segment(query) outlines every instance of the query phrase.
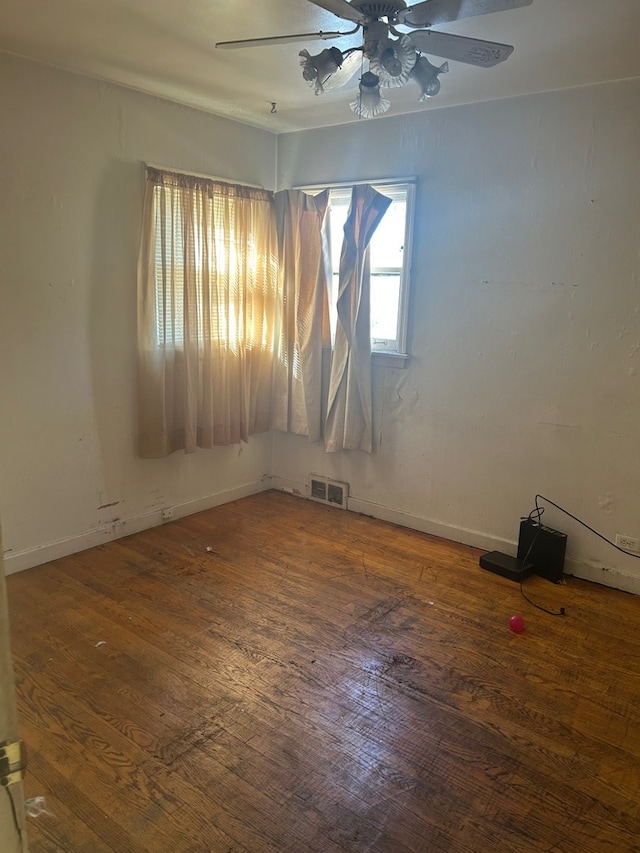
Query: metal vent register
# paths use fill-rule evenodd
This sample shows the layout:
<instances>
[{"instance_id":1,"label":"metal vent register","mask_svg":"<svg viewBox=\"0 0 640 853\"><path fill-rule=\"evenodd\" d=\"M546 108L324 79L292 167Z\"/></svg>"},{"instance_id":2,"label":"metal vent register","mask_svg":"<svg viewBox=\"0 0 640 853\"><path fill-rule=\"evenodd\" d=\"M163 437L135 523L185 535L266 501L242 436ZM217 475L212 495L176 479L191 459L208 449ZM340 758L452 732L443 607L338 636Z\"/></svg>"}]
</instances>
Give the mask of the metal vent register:
<instances>
[{"instance_id":1,"label":"metal vent register","mask_svg":"<svg viewBox=\"0 0 640 853\"><path fill-rule=\"evenodd\" d=\"M347 505L348 488L348 484L335 481L316 475L310 475L309 482L309 497L313 500L346 509Z\"/></svg>"}]
</instances>

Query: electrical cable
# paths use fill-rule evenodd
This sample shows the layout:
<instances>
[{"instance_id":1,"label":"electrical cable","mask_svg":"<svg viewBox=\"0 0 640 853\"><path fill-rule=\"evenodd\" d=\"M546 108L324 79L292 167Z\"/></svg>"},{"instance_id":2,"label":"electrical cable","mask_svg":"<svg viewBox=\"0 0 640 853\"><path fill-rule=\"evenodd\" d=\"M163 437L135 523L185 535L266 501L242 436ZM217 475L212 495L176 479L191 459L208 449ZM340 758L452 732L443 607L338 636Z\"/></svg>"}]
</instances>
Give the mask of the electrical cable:
<instances>
[{"instance_id":1,"label":"electrical cable","mask_svg":"<svg viewBox=\"0 0 640 853\"><path fill-rule=\"evenodd\" d=\"M640 554L629 551L617 545L612 541L600 533L592 527L570 512L543 495L537 494L535 497L535 503L536 509L530 513L530 517L535 512L540 517L545 509L539 507L538 500L543 500L550 504L581 525L620 552L632 557L640 559Z\"/></svg>"},{"instance_id":2,"label":"electrical cable","mask_svg":"<svg viewBox=\"0 0 640 853\"><path fill-rule=\"evenodd\" d=\"M532 606L552 616L562 616L566 615L565 607L561 607L559 611L552 611L534 602L524 593L523 584L523 575L526 562L530 555L541 532L541 518L546 508L540 506L539 501L544 501L557 509L584 527L599 538L622 553L635 558L640 559L640 554L631 552L619 546L602 534L563 507L541 494L536 494L534 502L535 504L535 509L531 510L527 518L540 526L540 528L532 540L525 556L522 561L522 569L520 577L520 592L523 598Z\"/></svg>"},{"instance_id":3,"label":"electrical cable","mask_svg":"<svg viewBox=\"0 0 640 853\"><path fill-rule=\"evenodd\" d=\"M553 611L532 601L525 593L523 588L524 572L524 568L529 557L540 535L541 531L540 518L544 512L544 508L540 508L536 506L536 510L533 510L529 513L528 520L532 520L532 516L535 514L537 518L537 523L540 527L533 538L525 555L522 561L522 567L519 586L521 595L524 600L532 606L552 616L566 616L565 607L561 607L559 611Z\"/></svg>"},{"instance_id":4,"label":"electrical cable","mask_svg":"<svg viewBox=\"0 0 640 853\"><path fill-rule=\"evenodd\" d=\"M5 789L9 798L14 823L15 827L21 845L22 847L23 836L22 829L19 822L15 802L12 793L8 785Z\"/></svg>"}]
</instances>

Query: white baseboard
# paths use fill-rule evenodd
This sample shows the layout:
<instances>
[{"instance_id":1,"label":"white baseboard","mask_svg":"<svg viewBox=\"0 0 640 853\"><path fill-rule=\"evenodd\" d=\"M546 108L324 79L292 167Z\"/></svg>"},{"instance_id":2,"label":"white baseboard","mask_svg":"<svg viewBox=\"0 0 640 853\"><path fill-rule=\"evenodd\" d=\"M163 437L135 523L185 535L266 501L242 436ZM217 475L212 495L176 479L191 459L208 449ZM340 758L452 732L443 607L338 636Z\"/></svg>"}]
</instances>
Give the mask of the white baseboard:
<instances>
[{"instance_id":1,"label":"white baseboard","mask_svg":"<svg viewBox=\"0 0 640 853\"><path fill-rule=\"evenodd\" d=\"M486 534L472 529L460 528L438 521L418 516L349 495L346 509L435 536L488 551L497 550L515 555L517 550L517 542ZM566 574L631 593L640 595L640 577L615 569L594 565L574 559L567 559L565 565ZM298 496L308 498L308 484L293 481L275 476L271 478L271 487Z\"/></svg>"},{"instance_id":2,"label":"white baseboard","mask_svg":"<svg viewBox=\"0 0 640 853\"><path fill-rule=\"evenodd\" d=\"M599 565L595 565L571 559L567 559L565 563L565 572L576 577L637 595L640 594L640 577L620 570Z\"/></svg>"},{"instance_id":3,"label":"white baseboard","mask_svg":"<svg viewBox=\"0 0 640 853\"><path fill-rule=\"evenodd\" d=\"M309 487L308 483L302 483L277 476L272 476L271 481L270 488L288 493L300 497L309 498Z\"/></svg>"},{"instance_id":4,"label":"white baseboard","mask_svg":"<svg viewBox=\"0 0 640 853\"><path fill-rule=\"evenodd\" d=\"M158 509L151 512L119 520L88 531L21 551L4 553L5 574L9 575L121 538L163 524L162 510ZM271 477L267 477L227 490L173 506L173 519L181 518L272 488Z\"/></svg>"},{"instance_id":5,"label":"white baseboard","mask_svg":"<svg viewBox=\"0 0 640 853\"><path fill-rule=\"evenodd\" d=\"M515 554L515 543L477 531L454 527L445 523L424 518L373 502L349 495L347 503L348 510L366 515L405 527L453 541L487 550L498 550L507 547L512 548ZM271 488L283 491L302 497L309 497L307 484L285 479L274 475L271 479Z\"/></svg>"},{"instance_id":6,"label":"white baseboard","mask_svg":"<svg viewBox=\"0 0 640 853\"><path fill-rule=\"evenodd\" d=\"M452 526L446 523L414 515L366 500L349 497L348 506L349 510L371 516L448 540L486 550L498 550L511 549L515 553L516 545L508 540L485 534L480 531Z\"/></svg>"},{"instance_id":7,"label":"white baseboard","mask_svg":"<svg viewBox=\"0 0 640 853\"><path fill-rule=\"evenodd\" d=\"M4 556L5 573L9 575L163 524L162 509L119 520L82 533L17 552L6 552ZM517 547L515 542L473 530L458 527L398 510L349 495L347 509L356 512L452 541L489 551L494 549L515 555ZM272 488L308 499L308 484L275 476L270 476L228 490L173 506L173 518L178 519ZM640 594L640 577L623 571L567 558L565 569L567 574L634 594Z\"/></svg>"}]
</instances>

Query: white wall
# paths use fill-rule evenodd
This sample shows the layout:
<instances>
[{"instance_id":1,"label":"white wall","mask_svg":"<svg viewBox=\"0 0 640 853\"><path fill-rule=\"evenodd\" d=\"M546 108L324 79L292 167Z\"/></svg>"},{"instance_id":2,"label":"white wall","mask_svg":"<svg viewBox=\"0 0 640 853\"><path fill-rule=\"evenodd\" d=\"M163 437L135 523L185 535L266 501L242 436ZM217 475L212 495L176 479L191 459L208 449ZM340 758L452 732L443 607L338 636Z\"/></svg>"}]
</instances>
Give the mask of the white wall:
<instances>
[{"instance_id":1,"label":"white wall","mask_svg":"<svg viewBox=\"0 0 640 853\"><path fill-rule=\"evenodd\" d=\"M613 539L617 531L640 538L640 109L640 80L626 82L456 108L281 136L278 147L279 186L412 175L419 177L410 332L411 361L405 370L381 369L375 375L375 453L329 453L299 437L277 434L273 465L283 487L304 490L309 471L349 482L352 508L474 544L513 553L520 516L530 510L539 491ZM549 508L545 521L569 534L570 569L584 576L640 592L640 564L611 548L561 514Z\"/></svg>"},{"instance_id":2,"label":"white wall","mask_svg":"<svg viewBox=\"0 0 640 853\"><path fill-rule=\"evenodd\" d=\"M352 508L489 548L512 551L520 515L528 512L540 491L612 537L618 532L640 537L640 379L640 159L640 80L280 136L271 134L130 91L0 54L0 376L0 503L8 570L15 570L157 523L163 506L177 506L180 515L256 490L272 471L279 485L303 491L310 471L350 482ZM138 460L135 451L135 274L144 160L273 187L277 146L278 185L417 174L419 183L410 332L412 357L406 370L375 369L376 453L329 454L299 436L255 436L249 444L154 460ZM551 509L547 522L569 533L570 567L585 576L640 592L638 562L615 551Z\"/></svg>"},{"instance_id":3,"label":"white wall","mask_svg":"<svg viewBox=\"0 0 640 853\"><path fill-rule=\"evenodd\" d=\"M135 453L135 380L136 266L143 185L143 160L274 187L276 139L274 135L121 88L0 54L0 400L0 501L7 569L13 571L157 523L161 507L177 505L179 515L261 488L261 477L270 471L271 437L256 436L246 445L172 456L163 460L140 460Z\"/></svg>"}]
</instances>

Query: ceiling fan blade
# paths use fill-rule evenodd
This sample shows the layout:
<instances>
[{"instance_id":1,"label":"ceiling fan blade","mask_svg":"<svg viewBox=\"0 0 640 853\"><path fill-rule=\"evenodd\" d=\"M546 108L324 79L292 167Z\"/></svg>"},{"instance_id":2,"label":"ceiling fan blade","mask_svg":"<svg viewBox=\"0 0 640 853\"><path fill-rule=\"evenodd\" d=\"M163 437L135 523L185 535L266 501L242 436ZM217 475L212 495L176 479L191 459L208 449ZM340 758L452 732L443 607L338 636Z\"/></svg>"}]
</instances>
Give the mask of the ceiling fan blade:
<instances>
[{"instance_id":1,"label":"ceiling fan blade","mask_svg":"<svg viewBox=\"0 0 640 853\"><path fill-rule=\"evenodd\" d=\"M351 5L345 0L308 0L316 5L334 14L339 17L356 22L361 23L365 22L365 16Z\"/></svg>"},{"instance_id":2,"label":"ceiling fan blade","mask_svg":"<svg viewBox=\"0 0 640 853\"><path fill-rule=\"evenodd\" d=\"M513 51L513 46L504 44L427 30L416 30L407 35L417 50L432 55L482 67L491 67L507 59Z\"/></svg>"},{"instance_id":3,"label":"ceiling fan blade","mask_svg":"<svg viewBox=\"0 0 640 853\"><path fill-rule=\"evenodd\" d=\"M239 40L220 42L216 43L215 48L230 49L265 46L281 43L294 42L294 41L327 40L333 39L350 34L356 31L348 31L346 32L321 32L301 34L296 34L250 39Z\"/></svg>"},{"instance_id":4,"label":"ceiling fan blade","mask_svg":"<svg viewBox=\"0 0 640 853\"><path fill-rule=\"evenodd\" d=\"M413 6L398 15L399 22L411 27L430 27L448 23L467 17L483 15L530 5L534 0L426 0Z\"/></svg>"}]
</instances>

